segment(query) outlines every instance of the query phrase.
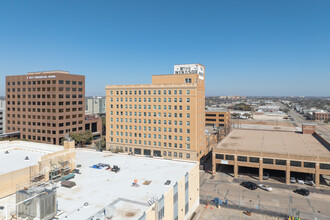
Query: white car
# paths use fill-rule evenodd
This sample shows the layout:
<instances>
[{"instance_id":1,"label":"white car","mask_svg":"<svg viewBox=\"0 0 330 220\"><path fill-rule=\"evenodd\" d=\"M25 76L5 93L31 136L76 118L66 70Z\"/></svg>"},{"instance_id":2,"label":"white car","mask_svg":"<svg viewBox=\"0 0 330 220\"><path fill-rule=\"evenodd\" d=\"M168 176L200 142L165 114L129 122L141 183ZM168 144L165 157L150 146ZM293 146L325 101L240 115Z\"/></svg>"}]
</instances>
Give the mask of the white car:
<instances>
[{"instance_id":1,"label":"white car","mask_svg":"<svg viewBox=\"0 0 330 220\"><path fill-rule=\"evenodd\" d=\"M297 178L297 183L300 184L304 184L304 180L300 179Z\"/></svg>"},{"instance_id":2,"label":"white car","mask_svg":"<svg viewBox=\"0 0 330 220\"><path fill-rule=\"evenodd\" d=\"M258 187L266 191L272 191L272 187L267 186L263 184L261 184L257 185L260 186Z\"/></svg>"}]
</instances>

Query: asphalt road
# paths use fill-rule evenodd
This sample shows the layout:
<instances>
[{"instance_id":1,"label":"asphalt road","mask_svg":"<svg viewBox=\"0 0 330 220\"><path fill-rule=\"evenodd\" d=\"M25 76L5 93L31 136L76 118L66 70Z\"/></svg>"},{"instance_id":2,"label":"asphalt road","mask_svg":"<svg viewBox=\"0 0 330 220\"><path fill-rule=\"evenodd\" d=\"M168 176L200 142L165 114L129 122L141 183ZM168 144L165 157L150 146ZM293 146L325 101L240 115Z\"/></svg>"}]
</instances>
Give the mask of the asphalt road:
<instances>
[{"instance_id":1,"label":"asphalt road","mask_svg":"<svg viewBox=\"0 0 330 220\"><path fill-rule=\"evenodd\" d=\"M302 124L305 123L309 123L316 124L316 132L329 142L330 142L330 129L327 125L322 122L313 121L309 120L305 120L303 116L295 111L294 110L290 110L288 114L291 117L290 120L295 127L297 127L297 124L301 129Z\"/></svg>"},{"instance_id":2,"label":"asphalt road","mask_svg":"<svg viewBox=\"0 0 330 220\"><path fill-rule=\"evenodd\" d=\"M277 214L280 216L292 214L299 216L303 219L325 219L330 219L330 195L315 193L312 190L310 195L306 197L293 193L293 189L279 188L273 188L273 191L268 192L258 188L257 190L250 190L243 187L230 176L223 173L217 173L214 179L210 179L211 175L207 173L201 172L200 181L200 193L201 201L212 200L216 197L224 201L227 200L228 207L235 209L250 209L266 214L273 215ZM306 188L304 185L300 188ZM243 182L242 178L239 182Z\"/></svg>"}]
</instances>

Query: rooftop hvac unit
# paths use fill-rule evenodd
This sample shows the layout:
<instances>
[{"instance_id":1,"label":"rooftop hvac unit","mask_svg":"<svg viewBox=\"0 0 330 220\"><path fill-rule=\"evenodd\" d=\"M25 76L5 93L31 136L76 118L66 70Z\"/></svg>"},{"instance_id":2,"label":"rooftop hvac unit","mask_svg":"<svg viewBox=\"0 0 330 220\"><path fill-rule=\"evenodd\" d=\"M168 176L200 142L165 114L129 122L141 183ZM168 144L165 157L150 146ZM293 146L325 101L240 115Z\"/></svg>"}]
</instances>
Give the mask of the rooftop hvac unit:
<instances>
[{"instance_id":1,"label":"rooftop hvac unit","mask_svg":"<svg viewBox=\"0 0 330 220\"><path fill-rule=\"evenodd\" d=\"M33 188L20 190L16 192L16 196L17 210L18 216L30 220L47 220L51 219L55 216L57 211L56 206L56 188L54 187L48 188L39 186Z\"/></svg>"},{"instance_id":2,"label":"rooftop hvac unit","mask_svg":"<svg viewBox=\"0 0 330 220\"><path fill-rule=\"evenodd\" d=\"M111 205L107 205L109 206L105 207L105 217L108 218L113 218L116 214L116 207L115 207Z\"/></svg>"}]
</instances>

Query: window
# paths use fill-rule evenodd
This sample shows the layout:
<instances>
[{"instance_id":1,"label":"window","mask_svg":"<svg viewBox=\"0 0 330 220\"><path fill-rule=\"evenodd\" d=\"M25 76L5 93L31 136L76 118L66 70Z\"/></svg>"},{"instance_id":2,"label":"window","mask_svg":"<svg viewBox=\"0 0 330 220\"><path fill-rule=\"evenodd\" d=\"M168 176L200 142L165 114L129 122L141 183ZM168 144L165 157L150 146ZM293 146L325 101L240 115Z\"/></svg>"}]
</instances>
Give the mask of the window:
<instances>
[{"instance_id":1,"label":"window","mask_svg":"<svg viewBox=\"0 0 330 220\"><path fill-rule=\"evenodd\" d=\"M321 163L320 165L320 169L325 169L330 170L330 164L325 164Z\"/></svg>"},{"instance_id":2,"label":"window","mask_svg":"<svg viewBox=\"0 0 330 220\"><path fill-rule=\"evenodd\" d=\"M250 157L249 160L249 162L255 163L259 163L259 158L255 157Z\"/></svg>"},{"instance_id":3,"label":"window","mask_svg":"<svg viewBox=\"0 0 330 220\"><path fill-rule=\"evenodd\" d=\"M224 155L222 154L216 154L216 159L224 159Z\"/></svg>"},{"instance_id":4,"label":"window","mask_svg":"<svg viewBox=\"0 0 330 220\"><path fill-rule=\"evenodd\" d=\"M304 167L307 168L315 168L315 163L311 162L304 162Z\"/></svg>"},{"instance_id":5,"label":"window","mask_svg":"<svg viewBox=\"0 0 330 220\"><path fill-rule=\"evenodd\" d=\"M192 81L192 79L190 78L186 78L185 81L185 83L191 83Z\"/></svg>"},{"instance_id":6,"label":"window","mask_svg":"<svg viewBox=\"0 0 330 220\"><path fill-rule=\"evenodd\" d=\"M134 149L134 154L141 154L141 149L137 148Z\"/></svg>"},{"instance_id":7,"label":"window","mask_svg":"<svg viewBox=\"0 0 330 220\"><path fill-rule=\"evenodd\" d=\"M234 160L234 155L226 155L226 160Z\"/></svg>"},{"instance_id":8,"label":"window","mask_svg":"<svg viewBox=\"0 0 330 220\"><path fill-rule=\"evenodd\" d=\"M285 166L286 164L286 160L284 160L276 159L275 163L276 165L280 165Z\"/></svg>"},{"instance_id":9,"label":"window","mask_svg":"<svg viewBox=\"0 0 330 220\"><path fill-rule=\"evenodd\" d=\"M247 157L245 156L238 156L237 160L239 161L246 162L247 162Z\"/></svg>"},{"instance_id":10,"label":"window","mask_svg":"<svg viewBox=\"0 0 330 220\"><path fill-rule=\"evenodd\" d=\"M290 161L290 166L297 167L301 167L301 162L299 161Z\"/></svg>"},{"instance_id":11,"label":"window","mask_svg":"<svg viewBox=\"0 0 330 220\"><path fill-rule=\"evenodd\" d=\"M273 164L273 159L265 158L263 160L263 164Z\"/></svg>"}]
</instances>

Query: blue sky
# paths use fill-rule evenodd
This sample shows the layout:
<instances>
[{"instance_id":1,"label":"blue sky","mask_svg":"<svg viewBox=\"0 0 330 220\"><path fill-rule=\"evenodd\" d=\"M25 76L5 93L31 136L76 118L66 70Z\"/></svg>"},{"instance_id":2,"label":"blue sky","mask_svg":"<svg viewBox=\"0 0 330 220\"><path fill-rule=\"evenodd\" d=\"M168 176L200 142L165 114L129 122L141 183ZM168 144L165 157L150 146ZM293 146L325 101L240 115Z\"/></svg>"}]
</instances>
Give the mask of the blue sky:
<instances>
[{"instance_id":1,"label":"blue sky","mask_svg":"<svg viewBox=\"0 0 330 220\"><path fill-rule=\"evenodd\" d=\"M89 0L16 1L2 0L0 4L0 96L5 94L5 75L25 74L30 71L53 70L67 70L74 74L86 74L86 95L105 95L104 86L112 84L146 84L151 82L151 74L172 74L174 64L193 63L200 63L206 66L206 95L287 95L330 96L330 1L310 0L259 0L202 0L198 1L122 0Z\"/></svg>"}]
</instances>

